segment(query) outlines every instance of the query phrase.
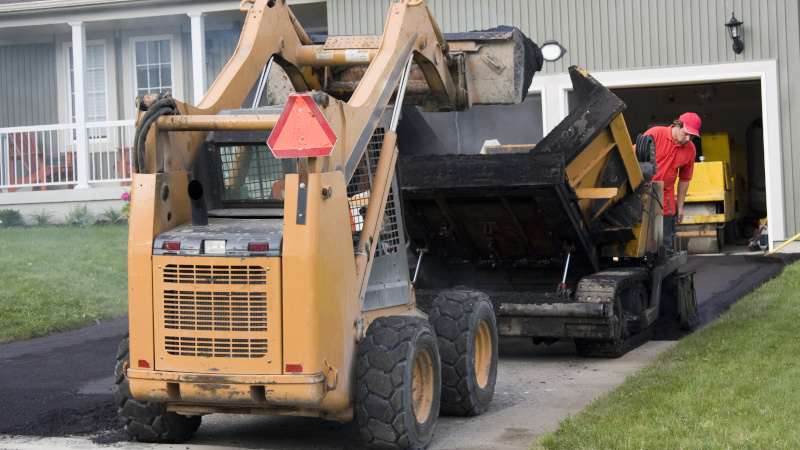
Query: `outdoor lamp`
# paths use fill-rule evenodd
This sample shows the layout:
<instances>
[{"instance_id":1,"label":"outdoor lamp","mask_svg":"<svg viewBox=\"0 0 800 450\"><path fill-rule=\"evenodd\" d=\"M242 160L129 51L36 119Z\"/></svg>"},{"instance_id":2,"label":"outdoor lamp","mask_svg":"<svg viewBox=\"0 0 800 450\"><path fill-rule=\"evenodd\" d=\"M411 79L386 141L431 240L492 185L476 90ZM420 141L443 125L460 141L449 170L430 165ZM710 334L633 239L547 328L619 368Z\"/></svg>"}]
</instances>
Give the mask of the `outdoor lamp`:
<instances>
[{"instance_id":1,"label":"outdoor lamp","mask_svg":"<svg viewBox=\"0 0 800 450\"><path fill-rule=\"evenodd\" d=\"M558 41L552 40L546 40L540 48L544 59L547 61L555 61L559 59L566 53L566 49L560 45Z\"/></svg>"},{"instance_id":2,"label":"outdoor lamp","mask_svg":"<svg viewBox=\"0 0 800 450\"><path fill-rule=\"evenodd\" d=\"M732 49L736 54L740 54L744 50L744 45L741 39L741 34L743 22L736 19L733 12L731 18L725 25L727 27L730 37L733 42Z\"/></svg>"}]
</instances>

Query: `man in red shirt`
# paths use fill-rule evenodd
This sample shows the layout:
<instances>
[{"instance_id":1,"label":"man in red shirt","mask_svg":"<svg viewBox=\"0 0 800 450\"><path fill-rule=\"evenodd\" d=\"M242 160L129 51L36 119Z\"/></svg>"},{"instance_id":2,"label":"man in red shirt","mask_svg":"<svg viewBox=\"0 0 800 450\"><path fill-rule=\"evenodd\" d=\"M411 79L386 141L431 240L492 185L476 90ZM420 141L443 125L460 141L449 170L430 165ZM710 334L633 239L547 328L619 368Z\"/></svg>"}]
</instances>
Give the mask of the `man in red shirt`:
<instances>
[{"instance_id":1,"label":"man in red shirt","mask_svg":"<svg viewBox=\"0 0 800 450\"><path fill-rule=\"evenodd\" d=\"M694 161L696 156L696 149L691 139L699 136L701 121L699 116L692 112L685 112L671 125L666 127L660 126L649 129L644 134L653 136L655 143L655 151L657 171L652 181L664 181L664 244L668 252L672 252L676 223L682 223L684 201L693 172ZM679 178L676 197L675 182Z\"/></svg>"}]
</instances>

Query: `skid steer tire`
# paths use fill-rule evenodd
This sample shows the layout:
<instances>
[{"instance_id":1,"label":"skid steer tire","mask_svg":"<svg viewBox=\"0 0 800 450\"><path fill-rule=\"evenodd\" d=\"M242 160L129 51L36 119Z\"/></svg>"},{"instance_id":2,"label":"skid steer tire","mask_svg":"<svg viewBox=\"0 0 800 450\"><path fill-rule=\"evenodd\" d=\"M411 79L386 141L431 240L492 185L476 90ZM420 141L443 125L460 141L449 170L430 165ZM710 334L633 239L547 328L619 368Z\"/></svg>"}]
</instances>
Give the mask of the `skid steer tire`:
<instances>
[{"instance_id":1,"label":"skid steer tire","mask_svg":"<svg viewBox=\"0 0 800 450\"><path fill-rule=\"evenodd\" d=\"M435 334L432 327L426 320L414 317L394 316L378 318L369 325L365 337L360 344L356 375L356 418L362 439L371 448L400 448L423 449L431 442L438 416L441 390L441 364Z\"/></svg>"},{"instance_id":2,"label":"skid steer tire","mask_svg":"<svg viewBox=\"0 0 800 450\"><path fill-rule=\"evenodd\" d=\"M129 364L129 340L127 336L120 345L118 350L115 371L115 402L118 409L118 416L127 435L133 440L147 442L174 443L180 443L190 438L199 427L201 423L201 416L186 416L168 411L165 404L157 402L144 402L133 398L125 371Z\"/></svg>"},{"instance_id":3,"label":"skid steer tire","mask_svg":"<svg viewBox=\"0 0 800 450\"><path fill-rule=\"evenodd\" d=\"M439 349L442 360L442 381L441 412L450 415L471 416L481 414L487 409L492 400L497 375L498 353L498 337L496 319L492 305L488 297L484 293L473 291L445 291L435 299L429 319L436 332Z\"/></svg>"}]
</instances>

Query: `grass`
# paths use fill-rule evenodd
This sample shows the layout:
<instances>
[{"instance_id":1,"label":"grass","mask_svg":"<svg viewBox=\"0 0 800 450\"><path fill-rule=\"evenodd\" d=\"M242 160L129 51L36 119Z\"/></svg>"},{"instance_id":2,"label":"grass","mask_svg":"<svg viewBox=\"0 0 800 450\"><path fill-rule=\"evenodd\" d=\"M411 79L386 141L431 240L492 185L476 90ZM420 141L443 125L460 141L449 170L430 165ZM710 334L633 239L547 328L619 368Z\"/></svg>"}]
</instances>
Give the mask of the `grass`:
<instances>
[{"instance_id":1,"label":"grass","mask_svg":"<svg viewBox=\"0 0 800 450\"><path fill-rule=\"evenodd\" d=\"M617 389L603 396L581 413L562 421L559 428L534 444L534 448L561 449L638 449L642 448L697 449L800 448L800 433L796 431L800 410L800 341L797 334L800 317L800 262L787 267L781 275L742 299L710 326L684 339L663 354L651 365L630 377Z\"/></svg>"},{"instance_id":2,"label":"grass","mask_svg":"<svg viewBox=\"0 0 800 450\"><path fill-rule=\"evenodd\" d=\"M0 343L46 335L122 316L127 312L127 226L108 226L79 228L66 227L28 228L0 228Z\"/></svg>"}]
</instances>

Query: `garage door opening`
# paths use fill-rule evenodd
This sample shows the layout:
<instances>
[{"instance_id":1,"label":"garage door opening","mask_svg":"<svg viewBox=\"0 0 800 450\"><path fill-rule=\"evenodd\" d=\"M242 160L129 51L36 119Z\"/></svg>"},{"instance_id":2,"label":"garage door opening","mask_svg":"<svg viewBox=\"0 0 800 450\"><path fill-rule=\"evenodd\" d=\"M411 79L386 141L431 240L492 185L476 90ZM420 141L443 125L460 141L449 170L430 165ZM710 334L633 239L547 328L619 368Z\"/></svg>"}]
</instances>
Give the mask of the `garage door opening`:
<instances>
[{"instance_id":1,"label":"garage door opening","mask_svg":"<svg viewBox=\"0 0 800 450\"><path fill-rule=\"evenodd\" d=\"M761 88L760 80L690 84L652 87L618 88L612 90L627 106L624 115L632 141L636 141L637 136L653 126L670 124L683 113L689 111L697 113L702 118L701 139L693 140L698 151L695 163L695 172L684 208L684 221L679 227L679 245L693 253L711 253L720 251L723 246L747 246L757 233L760 224L767 216L767 210ZM569 92L569 105L575 105ZM767 244L764 237L762 248Z\"/></svg>"}]
</instances>

